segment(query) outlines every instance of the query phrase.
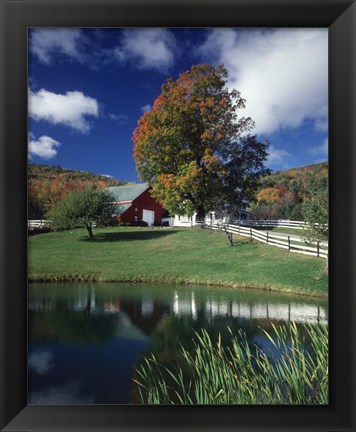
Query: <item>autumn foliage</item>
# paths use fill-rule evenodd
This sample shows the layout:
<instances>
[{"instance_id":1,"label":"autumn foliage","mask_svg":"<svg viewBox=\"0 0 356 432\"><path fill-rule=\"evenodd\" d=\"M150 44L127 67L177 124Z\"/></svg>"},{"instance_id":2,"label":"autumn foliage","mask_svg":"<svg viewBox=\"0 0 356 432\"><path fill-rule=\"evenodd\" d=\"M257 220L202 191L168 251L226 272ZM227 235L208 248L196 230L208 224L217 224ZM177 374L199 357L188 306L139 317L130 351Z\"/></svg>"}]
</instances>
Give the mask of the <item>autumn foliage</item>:
<instances>
[{"instance_id":1,"label":"autumn foliage","mask_svg":"<svg viewBox=\"0 0 356 432\"><path fill-rule=\"evenodd\" d=\"M267 219L284 219L303 220L310 219L311 209L317 208L315 203L323 203L324 206L322 211L324 215L323 218L325 224L325 214L327 214L327 206L324 205L327 202L328 188L328 162L321 163L283 171L276 172L260 178L258 186L257 192L254 198L255 204L251 201L250 206L250 210L260 218Z\"/></svg>"},{"instance_id":2,"label":"autumn foliage","mask_svg":"<svg viewBox=\"0 0 356 432\"><path fill-rule=\"evenodd\" d=\"M238 110L245 108L245 101L237 90L229 91L226 85L228 73L224 66L213 67L207 64L194 66L180 75L175 81L170 77L162 87L162 92L154 102L152 109L142 115L133 134L134 154L137 170L141 178L152 186L152 195L159 201L173 214L190 214L194 211L201 215L222 203L230 202L237 204L249 198L253 192L259 176L265 172L263 163L267 155L266 151L267 143L259 143L254 136L248 135L254 125L252 120L238 115Z\"/></svg>"},{"instance_id":3,"label":"autumn foliage","mask_svg":"<svg viewBox=\"0 0 356 432\"><path fill-rule=\"evenodd\" d=\"M75 170L65 169L58 166L52 166L33 164L28 164L28 215L29 219L39 219L46 218L49 211L71 191L81 191L88 187L95 186L99 189L124 184L124 182L115 180L110 178L86 172Z\"/></svg>"},{"instance_id":4,"label":"autumn foliage","mask_svg":"<svg viewBox=\"0 0 356 432\"><path fill-rule=\"evenodd\" d=\"M281 197L281 192L278 188L268 187L270 188L262 189L257 195L257 201L259 202L274 203L279 201Z\"/></svg>"}]
</instances>

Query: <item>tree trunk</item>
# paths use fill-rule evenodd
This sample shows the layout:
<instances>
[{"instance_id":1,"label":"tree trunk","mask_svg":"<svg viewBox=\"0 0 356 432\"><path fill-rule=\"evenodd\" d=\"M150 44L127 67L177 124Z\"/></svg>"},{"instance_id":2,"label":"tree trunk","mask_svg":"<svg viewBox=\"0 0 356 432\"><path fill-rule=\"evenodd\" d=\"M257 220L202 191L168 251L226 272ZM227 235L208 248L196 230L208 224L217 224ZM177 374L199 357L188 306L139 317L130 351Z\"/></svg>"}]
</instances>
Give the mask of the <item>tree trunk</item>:
<instances>
[{"instance_id":1,"label":"tree trunk","mask_svg":"<svg viewBox=\"0 0 356 432\"><path fill-rule=\"evenodd\" d=\"M204 222L205 218L205 213L206 215L205 209L201 206L196 209L197 214L196 217L196 221L200 221Z\"/></svg>"},{"instance_id":2,"label":"tree trunk","mask_svg":"<svg viewBox=\"0 0 356 432\"><path fill-rule=\"evenodd\" d=\"M87 223L86 226L88 233L89 238L90 240L93 239L94 235L93 237L92 227L90 223Z\"/></svg>"}]
</instances>

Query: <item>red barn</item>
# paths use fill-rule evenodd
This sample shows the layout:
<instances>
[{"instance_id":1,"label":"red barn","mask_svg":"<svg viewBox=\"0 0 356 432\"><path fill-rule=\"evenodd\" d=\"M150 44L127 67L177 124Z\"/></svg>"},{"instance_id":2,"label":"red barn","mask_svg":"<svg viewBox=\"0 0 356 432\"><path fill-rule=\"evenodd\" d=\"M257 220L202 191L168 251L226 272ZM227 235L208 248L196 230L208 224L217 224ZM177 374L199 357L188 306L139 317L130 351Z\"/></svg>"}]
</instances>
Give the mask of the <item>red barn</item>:
<instances>
[{"instance_id":1,"label":"red barn","mask_svg":"<svg viewBox=\"0 0 356 432\"><path fill-rule=\"evenodd\" d=\"M163 217L167 216L167 211L156 200L151 197L150 192L151 187L148 184L144 183L143 184L127 185L107 188L115 197L115 204L117 204L117 209L116 218L118 222L130 223L135 225L145 222L150 226L154 224L161 224Z\"/></svg>"}]
</instances>

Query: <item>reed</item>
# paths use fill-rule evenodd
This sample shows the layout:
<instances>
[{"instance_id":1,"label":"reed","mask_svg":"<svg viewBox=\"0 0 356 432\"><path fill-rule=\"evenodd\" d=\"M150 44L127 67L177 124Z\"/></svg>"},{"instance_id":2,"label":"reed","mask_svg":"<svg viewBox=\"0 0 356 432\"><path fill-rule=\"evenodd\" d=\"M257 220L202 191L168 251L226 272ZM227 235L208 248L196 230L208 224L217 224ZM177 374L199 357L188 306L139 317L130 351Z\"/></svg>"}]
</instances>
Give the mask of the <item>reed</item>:
<instances>
[{"instance_id":1,"label":"reed","mask_svg":"<svg viewBox=\"0 0 356 432\"><path fill-rule=\"evenodd\" d=\"M273 348L273 352L265 352L256 345L250 346L247 341L246 335L241 331L234 335L231 332L231 345L227 347L221 345L221 336L214 344L207 332L203 329L196 337L194 351L189 353L182 345L180 349L180 359L174 364L168 366L160 363L152 353L136 370L135 382L140 403L147 404L328 404L328 330L326 325L305 325L306 338L303 337L294 322L279 328L273 326L273 330L265 333Z\"/></svg>"}]
</instances>

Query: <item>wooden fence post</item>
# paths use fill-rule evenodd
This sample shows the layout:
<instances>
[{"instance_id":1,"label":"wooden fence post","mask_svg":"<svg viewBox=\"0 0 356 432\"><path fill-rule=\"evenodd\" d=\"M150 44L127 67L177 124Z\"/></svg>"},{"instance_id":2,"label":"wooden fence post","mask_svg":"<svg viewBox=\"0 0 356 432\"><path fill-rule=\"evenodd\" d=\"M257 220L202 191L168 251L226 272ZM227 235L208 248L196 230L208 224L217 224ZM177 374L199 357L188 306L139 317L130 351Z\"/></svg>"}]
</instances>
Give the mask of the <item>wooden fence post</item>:
<instances>
[{"instance_id":1,"label":"wooden fence post","mask_svg":"<svg viewBox=\"0 0 356 432\"><path fill-rule=\"evenodd\" d=\"M227 231L226 232L227 236L229 243L230 241L230 246L233 246L233 237L232 233L231 233Z\"/></svg>"},{"instance_id":2,"label":"wooden fence post","mask_svg":"<svg viewBox=\"0 0 356 432\"><path fill-rule=\"evenodd\" d=\"M320 241L317 241L317 257L321 256L320 255Z\"/></svg>"},{"instance_id":3,"label":"wooden fence post","mask_svg":"<svg viewBox=\"0 0 356 432\"><path fill-rule=\"evenodd\" d=\"M290 236L288 236L288 250L289 252L291 247L290 246Z\"/></svg>"},{"instance_id":4,"label":"wooden fence post","mask_svg":"<svg viewBox=\"0 0 356 432\"><path fill-rule=\"evenodd\" d=\"M267 230L267 243L268 245L269 237L269 232Z\"/></svg>"},{"instance_id":5,"label":"wooden fence post","mask_svg":"<svg viewBox=\"0 0 356 432\"><path fill-rule=\"evenodd\" d=\"M250 227L250 237L252 240L252 227Z\"/></svg>"}]
</instances>

